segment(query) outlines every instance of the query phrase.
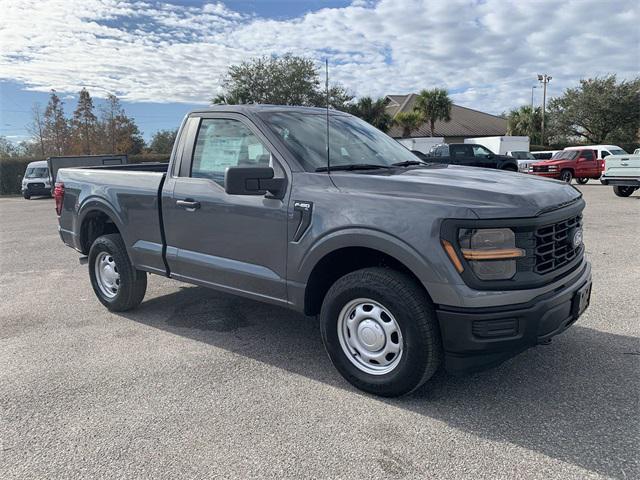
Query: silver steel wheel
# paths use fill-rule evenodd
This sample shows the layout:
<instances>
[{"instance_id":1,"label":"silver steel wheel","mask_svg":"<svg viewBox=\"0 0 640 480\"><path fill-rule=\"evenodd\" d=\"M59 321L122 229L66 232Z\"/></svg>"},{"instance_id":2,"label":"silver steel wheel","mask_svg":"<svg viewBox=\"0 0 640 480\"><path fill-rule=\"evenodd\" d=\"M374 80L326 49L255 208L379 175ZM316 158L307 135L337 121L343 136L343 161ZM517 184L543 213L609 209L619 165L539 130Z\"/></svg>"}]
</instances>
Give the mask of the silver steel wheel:
<instances>
[{"instance_id":1,"label":"silver steel wheel","mask_svg":"<svg viewBox=\"0 0 640 480\"><path fill-rule=\"evenodd\" d=\"M403 348L403 341L400 328L396 320L389 310L378 302L364 298L359 298L348 302L340 312L337 325L339 341L344 353L357 368L366 373L374 375L382 375L390 372L396 368L402 356Z\"/></svg>"},{"instance_id":2,"label":"silver steel wheel","mask_svg":"<svg viewBox=\"0 0 640 480\"><path fill-rule=\"evenodd\" d=\"M97 255L94 268L96 280L102 294L108 298L114 298L118 293L120 285L120 276L113 256L107 252L101 252Z\"/></svg>"}]
</instances>

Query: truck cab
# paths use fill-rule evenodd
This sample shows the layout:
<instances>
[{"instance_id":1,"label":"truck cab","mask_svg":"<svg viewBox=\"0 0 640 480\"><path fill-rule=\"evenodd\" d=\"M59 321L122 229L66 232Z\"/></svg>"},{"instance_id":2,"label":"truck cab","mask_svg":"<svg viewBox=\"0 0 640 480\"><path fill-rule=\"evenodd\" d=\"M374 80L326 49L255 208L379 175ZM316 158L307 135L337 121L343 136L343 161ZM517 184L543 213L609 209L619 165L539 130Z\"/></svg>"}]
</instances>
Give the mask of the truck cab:
<instances>
[{"instance_id":1,"label":"truck cab","mask_svg":"<svg viewBox=\"0 0 640 480\"><path fill-rule=\"evenodd\" d=\"M52 192L52 181L47 161L35 161L28 164L22 181L21 190L23 197L27 200L34 196L51 196Z\"/></svg>"}]
</instances>

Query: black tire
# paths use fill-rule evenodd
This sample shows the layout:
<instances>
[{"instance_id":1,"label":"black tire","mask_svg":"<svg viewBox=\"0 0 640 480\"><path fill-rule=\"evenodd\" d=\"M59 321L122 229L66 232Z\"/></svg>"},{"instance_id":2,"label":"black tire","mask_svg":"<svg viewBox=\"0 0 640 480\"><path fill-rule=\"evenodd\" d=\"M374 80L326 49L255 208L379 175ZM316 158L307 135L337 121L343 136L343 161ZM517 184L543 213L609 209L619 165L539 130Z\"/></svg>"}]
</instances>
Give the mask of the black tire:
<instances>
[{"instance_id":1,"label":"black tire","mask_svg":"<svg viewBox=\"0 0 640 480\"><path fill-rule=\"evenodd\" d=\"M615 195L619 197L628 197L634 192L636 188L632 186L613 186L613 190Z\"/></svg>"},{"instance_id":2,"label":"black tire","mask_svg":"<svg viewBox=\"0 0 640 480\"><path fill-rule=\"evenodd\" d=\"M562 170L560 176L560 180L570 184L572 179L573 179L573 174L571 170Z\"/></svg>"},{"instance_id":3,"label":"black tire","mask_svg":"<svg viewBox=\"0 0 640 480\"><path fill-rule=\"evenodd\" d=\"M24 199L29 200L31 199L31 197L28 193L24 193L23 195Z\"/></svg>"},{"instance_id":4,"label":"black tire","mask_svg":"<svg viewBox=\"0 0 640 480\"><path fill-rule=\"evenodd\" d=\"M94 291L100 302L108 309L115 312L127 311L136 307L141 303L146 292L147 282L146 272L135 269L128 256L123 240L119 234L109 234L98 237L93 243L90 249L88 263L90 279ZM96 274L96 261L102 252L106 252L113 260L117 267L116 271L119 275L119 285L114 297L107 297L100 288Z\"/></svg>"},{"instance_id":5,"label":"black tire","mask_svg":"<svg viewBox=\"0 0 640 480\"><path fill-rule=\"evenodd\" d=\"M577 183L580 184L587 184L589 180L589 178L584 178L580 177L582 178L576 178Z\"/></svg>"},{"instance_id":6,"label":"black tire","mask_svg":"<svg viewBox=\"0 0 640 480\"><path fill-rule=\"evenodd\" d=\"M367 392L386 397L394 397L412 392L434 375L442 361L442 346L439 328L434 308L422 287L406 274L386 268L367 268L352 272L338 279L327 292L322 305L320 320L322 338L327 352L334 365L344 378L356 387ZM342 309L352 301L361 298L370 299L384 306L393 316L399 326L402 337L402 352L399 361L391 371L383 374L370 374L356 367L343 350L338 333L339 317Z\"/></svg>"},{"instance_id":7,"label":"black tire","mask_svg":"<svg viewBox=\"0 0 640 480\"><path fill-rule=\"evenodd\" d=\"M516 172L519 170L513 165L507 165L503 167L502 170L512 172Z\"/></svg>"}]
</instances>

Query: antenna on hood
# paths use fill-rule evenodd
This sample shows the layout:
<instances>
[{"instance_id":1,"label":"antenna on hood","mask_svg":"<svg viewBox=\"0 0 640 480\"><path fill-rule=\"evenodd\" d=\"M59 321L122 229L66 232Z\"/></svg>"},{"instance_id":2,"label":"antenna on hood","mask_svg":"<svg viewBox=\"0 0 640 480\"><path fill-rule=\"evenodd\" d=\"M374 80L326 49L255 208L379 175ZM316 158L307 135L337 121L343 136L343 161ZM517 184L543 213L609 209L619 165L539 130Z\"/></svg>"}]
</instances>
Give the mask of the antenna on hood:
<instances>
[{"instance_id":1,"label":"antenna on hood","mask_svg":"<svg viewBox=\"0 0 640 480\"><path fill-rule=\"evenodd\" d=\"M329 79L328 62L328 58L325 58L325 80L326 102L326 143L327 165L327 174L330 174L330 157L329 134L329 105L330 101L329 88Z\"/></svg>"}]
</instances>

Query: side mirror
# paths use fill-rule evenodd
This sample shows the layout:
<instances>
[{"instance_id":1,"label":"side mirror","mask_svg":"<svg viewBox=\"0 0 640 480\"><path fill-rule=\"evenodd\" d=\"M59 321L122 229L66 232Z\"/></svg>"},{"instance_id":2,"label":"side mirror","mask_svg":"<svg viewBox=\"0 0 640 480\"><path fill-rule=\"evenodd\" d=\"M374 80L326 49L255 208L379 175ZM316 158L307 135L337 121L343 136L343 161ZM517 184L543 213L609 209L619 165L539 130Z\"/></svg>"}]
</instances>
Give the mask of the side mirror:
<instances>
[{"instance_id":1,"label":"side mirror","mask_svg":"<svg viewBox=\"0 0 640 480\"><path fill-rule=\"evenodd\" d=\"M228 167L225 173L225 189L226 193L236 195L263 195L268 194L269 197L281 199L284 193L285 182L285 178L274 178L275 173L272 167Z\"/></svg>"}]
</instances>

